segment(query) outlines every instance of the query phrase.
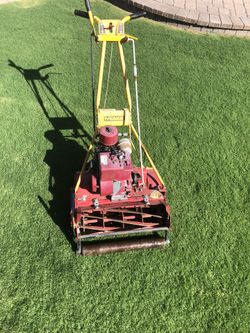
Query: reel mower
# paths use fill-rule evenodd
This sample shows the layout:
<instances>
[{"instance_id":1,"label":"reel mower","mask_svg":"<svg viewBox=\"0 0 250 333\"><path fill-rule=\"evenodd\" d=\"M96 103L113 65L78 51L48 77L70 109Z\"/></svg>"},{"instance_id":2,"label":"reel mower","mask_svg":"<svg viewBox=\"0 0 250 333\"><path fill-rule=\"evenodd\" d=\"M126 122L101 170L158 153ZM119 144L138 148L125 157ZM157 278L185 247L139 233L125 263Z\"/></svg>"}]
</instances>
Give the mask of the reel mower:
<instances>
[{"instance_id":1,"label":"reel mower","mask_svg":"<svg viewBox=\"0 0 250 333\"><path fill-rule=\"evenodd\" d=\"M75 10L75 15L89 19L92 28L91 39L92 89L94 134L86 155L81 171L76 174L74 187L71 194L71 221L78 254L86 255L101 254L109 252L161 247L169 243L168 234L171 225L170 210L166 197L166 189L162 179L147 150L141 140L140 119L138 96L137 73L135 42L138 39L125 33L125 23L146 15L144 12L135 13L120 20L114 19L101 19L93 15L89 0L85 0L87 12ZM105 108L106 98L103 106L101 102L106 51L108 44L117 46L127 103L126 107L114 109ZM132 103L123 48L127 44L132 44L133 64L133 73L135 85L135 107L137 123L135 128L132 122ZM95 93L93 58L93 40L101 46L97 92ZM133 150L138 152L138 166L134 165ZM143 159L147 159L149 166L144 166Z\"/></svg>"}]
</instances>

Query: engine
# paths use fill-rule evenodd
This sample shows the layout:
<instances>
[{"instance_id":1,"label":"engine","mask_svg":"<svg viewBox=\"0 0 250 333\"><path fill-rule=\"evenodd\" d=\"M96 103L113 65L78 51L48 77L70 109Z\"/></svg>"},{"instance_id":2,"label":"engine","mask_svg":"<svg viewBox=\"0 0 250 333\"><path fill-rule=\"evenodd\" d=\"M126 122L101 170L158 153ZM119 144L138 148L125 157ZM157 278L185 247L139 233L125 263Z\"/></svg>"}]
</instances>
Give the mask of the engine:
<instances>
[{"instance_id":1,"label":"engine","mask_svg":"<svg viewBox=\"0 0 250 333\"><path fill-rule=\"evenodd\" d=\"M97 170L92 176L92 190L94 193L99 192L101 196L109 196L113 200L121 200L127 198L132 190L133 180L133 167L131 159L131 144L129 138L123 138L118 141L118 131L116 127L110 126L100 127L99 136L99 141L96 148L94 162L94 170Z\"/></svg>"}]
</instances>

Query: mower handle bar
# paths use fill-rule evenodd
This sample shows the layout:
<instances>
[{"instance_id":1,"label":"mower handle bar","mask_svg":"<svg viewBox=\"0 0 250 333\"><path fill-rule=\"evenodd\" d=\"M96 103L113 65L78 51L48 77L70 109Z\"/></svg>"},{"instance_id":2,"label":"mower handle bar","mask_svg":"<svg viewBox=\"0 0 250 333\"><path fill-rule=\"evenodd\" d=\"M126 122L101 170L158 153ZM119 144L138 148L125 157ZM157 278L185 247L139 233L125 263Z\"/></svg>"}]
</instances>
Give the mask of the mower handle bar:
<instances>
[{"instance_id":1,"label":"mower handle bar","mask_svg":"<svg viewBox=\"0 0 250 333\"><path fill-rule=\"evenodd\" d=\"M75 10L74 13L77 17L78 16L85 18L89 18L91 14L92 17L92 11L91 7L90 2L89 0L85 0L85 4L87 11L87 13L83 11L79 10ZM145 12L140 11L132 14L128 16L126 16L121 20L125 23L131 20L133 20L141 17L146 16L147 13ZM99 20L96 16L95 18L98 20Z\"/></svg>"},{"instance_id":2,"label":"mower handle bar","mask_svg":"<svg viewBox=\"0 0 250 333\"><path fill-rule=\"evenodd\" d=\"M80 10L75 9L77 10L74 11L74 15L77 16L84 18L89 18L88 13L84 11Z\"/></svg>"},{"instance_id":3,"label":"mower handle bar","mask_svg":"<svg viewBox=\"0 0 250 333\"><path fill-rule=\"evenodd\" d=\"M129 16L129 20L131 20L138 19L138 18L146 16L147 13L145 12L137 12L135 13L134 13L130 15ZM89 18L89 16L88 12L83 11L81 10L77 10L77 8L74 12L74 15L77 16L84 18Z\"/></svg>"},{"instance_id":4,"label":"mower handle bar","mask_svg":"<svg viewBox=\"0 0 250 333\"><path fill-rule=\"evenodd\" d=\"M91 8L89 0L85 0L85 5L88 12L91 11Z\"/></svg>"},{"instance_id":5,"label":"mower handle bar","mask_svg":"<svg viewBox=\"0 0 250 333\"><path fill-rule=\"evenodd\" d=\"M147 13L145 12L137 12L135 13L134 13L130 15L128 16L130 16L130 20L136 19L142 17L146 16Z\"/></svg>"}]
</instances>

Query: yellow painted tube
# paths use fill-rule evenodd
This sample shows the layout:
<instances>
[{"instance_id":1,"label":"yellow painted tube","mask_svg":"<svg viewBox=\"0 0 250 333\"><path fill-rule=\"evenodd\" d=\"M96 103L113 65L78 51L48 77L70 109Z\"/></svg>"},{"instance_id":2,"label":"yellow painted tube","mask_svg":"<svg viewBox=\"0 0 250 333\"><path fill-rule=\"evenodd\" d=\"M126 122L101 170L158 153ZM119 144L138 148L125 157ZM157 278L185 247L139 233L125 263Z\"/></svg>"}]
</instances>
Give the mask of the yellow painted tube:
<instances>
[{"instance_id":1,"label":"yellow painted tube","mask_svg":"<svg viewBox=\"0 0 250 333\"><path fill-rule=\"evenodd\" d=\"M124 23L125 23L131 20L131 16L127 15L129 16L125 16L121 21Z\"/></svg>"},{"instance_id":2,"label":"yellow painted tube","mask_svg":"<svg viewBox=\"0 0 250 333\"><path fill-rule=\"evenodd\" d=\"M130 91L128 79L126 71L126 67L124 55L123 48L122 44L119 42L117 43L120 57L120 60L123 77L125 86L125 92L128 104L128 108L131 113L132 105L131 96Z\"/></svg>"},{"instance_id":3,"label":"yellow painted tube","mask_svg":"<svg viewBox=\"0 0 250 333\"><path fill-rule=\"evenodd\" d=\"M154 170L156 174L160 181L161 181L162 185L164 184L163 180L160 175L150 156L145 147L143 143L141 141L141 145L144 152L150 164ZM133 125L132 126L132 131L135 136L138 141L139 139L139 137L137 132Z\"/></svg>"},{"instance_id":4,"label":"yellow painted tube","mask_svg":"<svg viewBox=\"0 0 250 333\"><path fill-rule=\"evenodd\" d=\"M91 144L89 145L87 153L81 170L75 187L75 194L79 188L81 182L82 174L84 171L89 158L91 152L93 148L95 139L97 134L98 130L96 129L93 136Z\"/></svg>"},{"instance_id":5,"label":"yellow painted tube","mask_svg":"<svg viewBox=\"0 0 250 333\"><path fill-rule=\"evenodd\" d=\"M103 80L104 65L105 61L106 47L107 42L105 40L102 44L101 57L100 61L99 74L98 86L97 90L96 107L98 111L100 107L101 96Z\"/></svg>"},{"instance_id":6,"label":"yellow painted tube","mask_svg":"<svg viewBox=\"0 0 250 333\"><path fill-rule=\"evenodd\" d=\"M129 39L138 40L138 38L134 36L126 34L125 33L125 37Z\"/></svg>"},{"instance_id":7,"label":"yellow painted tube","mask_svg":"<svg viewBox=\"0 0 250 333\"><path fill-rule=\"evenodd\" d=\"M91 25L93 28L94 30L94 17L92 11L88 11L88 14Z\"/></svg>"},{"instance_id":8,"label":"yellow painted tube","mask_svg":"<svg viewBox=\"0 0 250 333\"><path fill-rule=\"evenodd\" d=\"M99 17L95 16L93 18L96 23L100 23L101 21L101 19Z\"/></svg>"}]
</instances>

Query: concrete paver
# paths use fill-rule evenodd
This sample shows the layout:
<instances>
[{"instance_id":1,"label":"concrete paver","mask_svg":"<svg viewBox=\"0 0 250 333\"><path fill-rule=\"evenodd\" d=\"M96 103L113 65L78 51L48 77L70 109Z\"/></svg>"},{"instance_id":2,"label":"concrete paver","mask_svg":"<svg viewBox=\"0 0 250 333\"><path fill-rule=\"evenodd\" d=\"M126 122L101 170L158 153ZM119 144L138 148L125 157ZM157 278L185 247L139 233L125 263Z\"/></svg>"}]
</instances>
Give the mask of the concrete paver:
<instances>
[{"instance_id":1,"label":"concrete paver","mask_svg":"<svg viewBox=\"0 0 250 333\"><path fill-rule=\"evenodd\" d=\"M122 0L125 2L140 9L176 21L176 23L172 23L175 27L192 31L197 32L199 31L209 33L213 32L245 37L250 37L250 0ZM0 5L12 2L19 1L17 0L0 0Z\"/></svg>"},{"instance_id":2,"label":"concrete paver","mask_svg":"<svg viewBox=\"0 0 250 333\"><path fill-rule=\"evenodd\" d=\"M157 15L177 21L180 23L197 25L202 27L226 30L230 30L250 31L250 0L122 0L129 4ZM238 35L245 35L241 31Z\"/></svg>"}]
</instances>

